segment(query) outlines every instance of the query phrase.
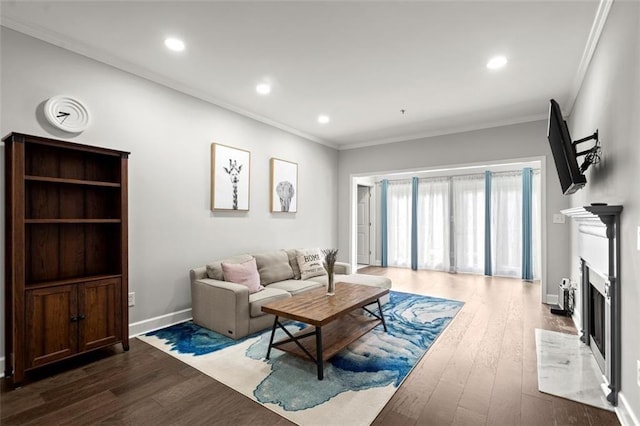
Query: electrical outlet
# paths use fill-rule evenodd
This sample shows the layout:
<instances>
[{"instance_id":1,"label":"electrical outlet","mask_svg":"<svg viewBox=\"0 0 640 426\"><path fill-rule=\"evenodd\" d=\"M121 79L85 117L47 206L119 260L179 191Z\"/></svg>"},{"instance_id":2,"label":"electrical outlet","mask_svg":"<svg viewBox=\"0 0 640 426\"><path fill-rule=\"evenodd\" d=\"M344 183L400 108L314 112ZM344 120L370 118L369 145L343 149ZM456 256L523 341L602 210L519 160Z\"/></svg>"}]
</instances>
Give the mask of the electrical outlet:
<instances>
[{"instance_id":1,"label":"electrical outlet","mask_svg":"<svg viewBox=\"0 0 640 426\"><path fill-rule=\"evenodd\" d=\"M562 214L553 214L553 223L562 224L564 224L566 219L564 218L566 217Z\"/></svg>"},{"instance_id":2,"label":"electrical outlet","mask_svg":"<svg viewBox=\"0 0 640 426\"><path fill-rule=\"evenodd\" d=\"M135 292L132 292L128 293L128 306L131 307L135 305Z\"/></svg>"}]
</instances>

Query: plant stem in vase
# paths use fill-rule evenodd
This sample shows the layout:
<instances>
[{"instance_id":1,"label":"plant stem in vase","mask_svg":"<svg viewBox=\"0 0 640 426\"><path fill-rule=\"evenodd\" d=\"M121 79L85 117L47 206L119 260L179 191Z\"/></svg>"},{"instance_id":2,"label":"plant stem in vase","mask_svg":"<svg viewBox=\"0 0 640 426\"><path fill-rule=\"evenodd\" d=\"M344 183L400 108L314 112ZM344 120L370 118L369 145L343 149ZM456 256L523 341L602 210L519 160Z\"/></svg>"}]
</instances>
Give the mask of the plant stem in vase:
<instances>
[{"instance_id":1,"label":"plant stem in vase","mask_svg":"<svg viewBox=\"0 0 640 426\"><path fill-rule=\"evenodd\" d=\"M328 275L327 295L331 296L335 295L334 270L338 249L323 249L322 252L325 256L324 265L326 271Z\"/></svg>"}]
</instances>

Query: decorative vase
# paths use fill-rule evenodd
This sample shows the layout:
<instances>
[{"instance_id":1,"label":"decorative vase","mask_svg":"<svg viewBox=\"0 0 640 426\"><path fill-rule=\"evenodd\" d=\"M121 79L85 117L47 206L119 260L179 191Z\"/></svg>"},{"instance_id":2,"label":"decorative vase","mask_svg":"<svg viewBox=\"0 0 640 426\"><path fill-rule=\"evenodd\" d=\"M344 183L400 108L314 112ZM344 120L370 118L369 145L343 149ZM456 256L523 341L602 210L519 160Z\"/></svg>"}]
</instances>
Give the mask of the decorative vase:
<instances>
[{"instance_id":1,"label":"decorative vase","mask_svg":"<svg viewBox=\"0 0 640 426\"><path fill-rule=\"evenodd\" d=\"M322 252L325 256L323 264L328 276L327 287L327 295L331 296L335 295L334 270L338 249L323 249Z\"/></svg>"},{"instance_id":2,"label":"decorative vase","mask_svg":"<svg viewBox=\"0 0 640 426\"><path fill-rule=\"evenodd\" d=\"M327 295L331 296L335 295L335 290L334 275L333 270L330 272L328 272L328 280L327 291Z\"/></svg>"}]
</instances>

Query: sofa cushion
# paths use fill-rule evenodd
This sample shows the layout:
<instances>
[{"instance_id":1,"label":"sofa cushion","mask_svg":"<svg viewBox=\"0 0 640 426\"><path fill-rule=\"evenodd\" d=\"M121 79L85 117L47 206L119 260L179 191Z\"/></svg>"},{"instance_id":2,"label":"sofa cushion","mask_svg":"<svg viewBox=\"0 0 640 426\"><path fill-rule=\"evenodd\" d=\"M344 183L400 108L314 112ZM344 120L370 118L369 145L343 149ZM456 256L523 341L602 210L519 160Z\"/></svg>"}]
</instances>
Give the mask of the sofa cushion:
<instances>
[{"instance_id":1,"label":"sofa cushion","mask_svg":"<svg viewBox=\"0 0 640 426\"><path fill-rule=\"evenodd\" d=\"M258 270L260 277L260 281L262 285L267 285L276 282L293 278L294 276L293 270L289 262L287 253L283 250L277 250L255 254L253 256L256 260Z\"/></svg>"},{"instance_id":2,"label":"sofa cushion","mask_svg":"<svg viewBox=\"0 0 640 426\"><path fill-rule=\"evenodd\" d=\"M355 284L360 284L389 289L392 287L392 283L390 279L383 276L379 276L360 274L345 275L339 274L334 274L334 282L345 282ZM308 279L326 286L329 277L325 276L319 276Z\"/></svg>"},{"instance_id":3,"label":"sofa cushion","mask_svg":"<svg viewBox=\"0 0 640 426\"><path fill-rule=\"evenodd\" d=\"M301 279L300 270L297 260L297 250L295 249L287 249L289 250L285 250L288 256L290 264L294 273L294 279Z\"/></svg>"},{"instance_id":4,"label":"sofa cushion","mask_svg":"<svg viewBox=\"0 0 640 426\"><path fill-rule=\"evenodd\" d=\"M260 283L260 276L259 276L256 264L256 260L253 258L245 263L230 263L222 262L221 264L224 275L225 281L241 284L247 286L250 294L257 292L265 288Z\"/></svg>"},{"instance_id":5,"label":"sofa cushion","mask_svg":"<svg viewBox=\"0 0 640 426\"><path fill-rule=\"evenodd\" d=\"M249 295L249 303L250 317L254 317L253 318L261 316L266 314L261 310L263 305L272 302L283 299L289 298L292 296L287 292L276 288L266 287L262 291L255 293Z\"/></svg>"},{"instance_id":6,"label":"sofa cushion","mask_svg":"<svg viewBox=\"0 0 640 426\"><path fill-rule=\"evenodd\" d=\"M297 260L300 270L302 281L312 277L326 274L323 264L323 256L320 249L313 249L297 250Z\"/></svg>"},{"instance_id":7,"label":"sofa cushion","mask_svg":"<svg viewBox=\"0 0 640 426\"><path fill-rule=\"evenodd\" d=\"M293 295L316 288L320 287L323 285L315 281L297 280L292 280L286 280L274 283L268 286L267 288L274 288L282 290L287 292Z\"/></svg>"}]
</instances>

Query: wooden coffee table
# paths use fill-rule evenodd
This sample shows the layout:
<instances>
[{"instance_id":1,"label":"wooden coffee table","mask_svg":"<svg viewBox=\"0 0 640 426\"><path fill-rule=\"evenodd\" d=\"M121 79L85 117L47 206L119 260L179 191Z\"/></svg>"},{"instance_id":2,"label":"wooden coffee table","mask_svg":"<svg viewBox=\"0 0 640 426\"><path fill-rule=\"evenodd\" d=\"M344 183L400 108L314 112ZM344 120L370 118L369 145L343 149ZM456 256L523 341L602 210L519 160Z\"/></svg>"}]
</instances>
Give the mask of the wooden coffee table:
<instances>
[{"instance_id":1,"label":"wooden coffee table","mask_svg":"<svg viewBox=\"0 0 640 426\"><path fill-rule=\"evenodd\" d=\"M379 298L389 293L388 289L356 284L337 282L334 296L328 296L324 287L311 290L286 299L262 305L263 312L275 315L271 336L266 358L269 359L272 347L300 356L308 358L316 363L318 379L323 380L323 363L344 348L380 324L387 330ZM302 330L292 335L282 324L280 318L295 320L309 325ZM275 331L279 326L289 337L274 343ZM378 314L369 309L369 305L377 304ZM367 316L358 308L362 308L372 316Z\"/></svg>"}]
</instances>

